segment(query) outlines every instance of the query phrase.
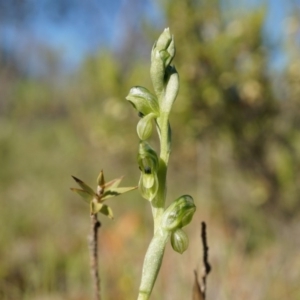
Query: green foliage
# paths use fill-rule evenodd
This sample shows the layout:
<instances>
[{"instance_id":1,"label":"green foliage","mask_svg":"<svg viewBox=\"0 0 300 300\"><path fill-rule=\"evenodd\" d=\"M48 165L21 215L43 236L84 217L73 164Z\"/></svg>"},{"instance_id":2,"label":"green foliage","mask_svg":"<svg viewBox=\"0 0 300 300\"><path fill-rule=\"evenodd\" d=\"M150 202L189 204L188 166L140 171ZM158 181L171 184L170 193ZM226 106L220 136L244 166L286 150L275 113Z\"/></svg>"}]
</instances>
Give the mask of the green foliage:
<instances>
[{"instance_id":1,"label":"green foliage","mask_svg":"<svg viewBox=\"0 0 300 300\"><path fill-rule=\"evenodd\" d=\"M90 206L90 214L96 214L99 212L103 214L112 219L113 217L113 213L110 207L105 204L104 205L104 201L112 197L115 197L122 194L133 190L138 187L121 187L123 188L118 187L123 177L115 179L106 183L104 179L103 169L99 175L97 181L97 191L95 191L81 180L73 176L72 177L81 188L82 189L71 188L71 190L79 194Z\"/></svg>"}]
</instances>

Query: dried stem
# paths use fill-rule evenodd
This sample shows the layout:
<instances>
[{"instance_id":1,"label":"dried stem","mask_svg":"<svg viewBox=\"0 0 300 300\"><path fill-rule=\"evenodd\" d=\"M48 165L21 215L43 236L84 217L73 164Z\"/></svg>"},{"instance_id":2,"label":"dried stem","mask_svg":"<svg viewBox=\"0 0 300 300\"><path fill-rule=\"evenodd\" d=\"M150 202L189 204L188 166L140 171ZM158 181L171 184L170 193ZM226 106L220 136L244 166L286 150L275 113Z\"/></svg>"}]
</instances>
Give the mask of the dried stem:
<instances>
[{"instance_id":1,"label":"dried stem","mask_svg":"<svg viewBox=\"0 0 300 300\"><path fill-rule=\"evenodd\" d=\"M94 288L94 299L97 300L101 300L100 289L100 282L98 270L98 241L97 236L98 238L98 229L100 228L101 224L98 219L96 214L91 214L91 229L89 238L90 260L91 272Z\"/></svg>"},{"instance_id":2,"label":"dried stem","mask_svg":"<svg viewBox=\"0 0 300 300\"><path fill-rule=\"evenodd\" d=\"M211 270L211 267L208 261L208 256L209 248L207 243L206 224L207 223L203 222L201 224L201 237L203 249L203 265L202 278L201 291L204 299L205 299L206 291L207 283L206 285L207 277L208 275Z\"/></svg>"},{"instance_id":3,"label":"dried stem","mask_svg":"<svg viewBox=\"0 0 300 300\"><path fill-rule=\"evenodd\" d=\"M196 270L194 270L194 283L192 293L192 300L204 300L204 297L202 293L200 285L198 281L198 274Z\"/></svg>"},{"instance_id":4,"label":"dried stem","mask_svg":"<svg viewBox=\"0 0 300 300\"><path fill-rule=\"evenodd\" d=\"M206 226L205 222L201 222L201 240L203 248L203 267L201 277L201 281L199 284L198 278L198 274L196 270L194 270L194 277L193 294L192 299L195 300L205 300L206 298L206 291L207 287L206 280L207 282L207 277L211 270L211 267L208 260L208 255L209 249L207 241Z\"/></svg>"}]
</instances>

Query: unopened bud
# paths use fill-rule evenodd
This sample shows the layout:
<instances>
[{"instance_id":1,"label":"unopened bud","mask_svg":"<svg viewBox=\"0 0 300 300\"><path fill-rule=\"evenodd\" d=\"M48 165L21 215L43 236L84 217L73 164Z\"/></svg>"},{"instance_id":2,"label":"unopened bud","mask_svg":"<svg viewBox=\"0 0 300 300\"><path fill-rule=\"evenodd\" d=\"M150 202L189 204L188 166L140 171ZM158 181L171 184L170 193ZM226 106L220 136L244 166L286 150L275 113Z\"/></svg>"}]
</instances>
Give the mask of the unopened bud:
<instances>
[{"instance_id":1,"label":"unopened bud","mask_svg":"<svg viewBox=\"0 0 300 300\"><path fill-rule=\"evenodd\" d=\"M155 47L158 51L165 50L168 48L173 38L170 32L170 30L169 28L165 28L161 35L159 37L157 41L156 40L156 45Z\"/></svg>"},{"instance_id":2,"label":"unopened bud","mask_svg":"<svg viewBox=\"0 0 300 300\"><path fill-rule=\"evenodd\" d=\"M188 248L189 242L188 236L186 234L182 229L178 229L171 233L171 244L173 249L177 252L181 254Z\"/></svg>"},{"instance_id":3,"label":"unopened bud","mask_svg":"<svg viewBox=\"0 0 300 300\"><path fill-rule=\"evenodd\" d=\"M154 45L152 49L151 56L151 65L150 72L153 85L154 89L158 97L163 93L164 87L165 70L170 64L175 55L175 46L173 37L170 32L169 28L166 28L160 36Z\"/></svg>"},{"instance_id":4,"label":"unopened bud","mask_svg":"<svg viewBox=\"0 0 300 300\"><path fill-rule=\"evenodd\" d=\"M162 218L162 227L167 230L172 231L183 227L190 223L191 220L196 209L194 202L192 197L188 195L183 195L174 201L165 211Z\"/></svg>"},{"instance_id":5,"label":"unopened bud","mask_svg":"<svg viewBox=\"0 0 300 300\"><path fill-rule=\"evenodd\" d=\"M137 133L138 135L141 140L145 140L149 138L151 136L153 128L152 121L155 117L154 113L151 113L141 118L137 125Z\"/></svg>"}]
</instances>

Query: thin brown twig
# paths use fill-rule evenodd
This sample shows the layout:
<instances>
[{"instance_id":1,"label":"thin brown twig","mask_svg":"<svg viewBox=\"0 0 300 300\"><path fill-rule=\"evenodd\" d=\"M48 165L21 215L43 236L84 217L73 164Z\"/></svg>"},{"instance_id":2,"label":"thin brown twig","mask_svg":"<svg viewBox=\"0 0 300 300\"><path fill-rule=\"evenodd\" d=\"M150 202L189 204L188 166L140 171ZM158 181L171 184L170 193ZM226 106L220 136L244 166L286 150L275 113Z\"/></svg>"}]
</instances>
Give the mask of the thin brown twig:
<instances>
[{"instance_id":1,"label":"thin brown twig","mask_svg":"<svg viewBox=\"0 0 300 300\"><path fill-rule=\"evenodd\" d=\"M192 293L192 300L204 300L204 299L201 289L198 279L198 274L196 270L194 270L194 283Z\"/></svg>"},{"instance_id":2,"label":"thin brown twig","mask_svg":"<svg viewBox=\"0 0 300 300\"><path fill-rule=\"evenodd\" d=\"M205 299L207 286L207 277L211 270L211 267L208 260L208 255L209 249L207 241L206 224L205 222L201 222L201 238L203 249L203 264L202 277L201 291L204 299Z\"/></svg>"},{"instance_id":3,"label":"thin brown twig","mask_svg":"<svg viewBox=\"0 0 300 300\"><path fill-rule=\"evenodd\" d=\"M94 299L97 300L101 300L100 287L100 280L98 270L98 229L100 228L101 224L98 219L96 214L91 214L91 226L89 240L90 258L91 272L94 288Z\"/></svg>"}]
</instances>

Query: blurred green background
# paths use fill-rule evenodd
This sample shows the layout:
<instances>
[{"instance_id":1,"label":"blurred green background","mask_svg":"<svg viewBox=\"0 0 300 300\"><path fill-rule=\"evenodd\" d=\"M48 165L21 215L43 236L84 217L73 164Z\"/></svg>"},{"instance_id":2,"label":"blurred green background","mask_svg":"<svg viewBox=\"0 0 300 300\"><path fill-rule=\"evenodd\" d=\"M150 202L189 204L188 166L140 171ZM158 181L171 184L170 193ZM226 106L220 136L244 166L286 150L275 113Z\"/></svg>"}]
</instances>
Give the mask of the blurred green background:
<instances>
[{"instance_id":1,"label":"blurred green background","mask_svg":"<svg viewBox=\"0 0 300 300\"><path fill-rule=\"evenodd\" d=\"M267 19L275 1L251 7L245 2L237 7L230 1L165 0L156 2L156 16L151 16L151 9L133 1L123 2L118 25L122 35L116 40L103 39L104 44L82 54L75 67L66 60L67 52L54 50L46 43L18 49L16 57L6 49L2 38L0 60L0 299L78 300L91 299L91 290L87 236L89 229L89 208L68 188L75 187L71 174L90 184L94 183L100 170L104 169L107 181L125 174L123 185L136 185L140 176L136 161L138 142L136 133L137 115L124 98L134 84L152 88L149 76L151 46L165 26L169 26L175 37L177 52L174 62L181 78L181 89L171 117L173 133L173 148L168 176L168 201L188 192L195 198L197 209L193 222L187 228L191 247L181 256L168 246L152 299L191 299L194 269L201 270L200 221L207 221L212 272L209 277L207 299L274 299L300 299L300 197L300 28L299 5L297 1L285 2L289 9L280 5L276 9L287 11L281 24L281 38L272 38L273 31L266 31L266 25L277 31L278 19ZM114 209L115 221L108 220L101 216L102 225L99 238L99 258L103 299L135 299L138 290L143 258L152 234L150 205L135 191L112 200L109 204ZM21 16L29 14L19 1L15 1ZM62 1L65 5L60 16L72 8L72 1ZM22 18L16 17L15 21L22 37ZM92 7L93 1L86 1L86 15ZM1 20L9 15L2 5ZM97 36L96 31L85 39L102 39ZM104 16L116 26L109 14ZM90 21L96 23L104 20L95 18Z\"/></svg>"}]
</instances>

